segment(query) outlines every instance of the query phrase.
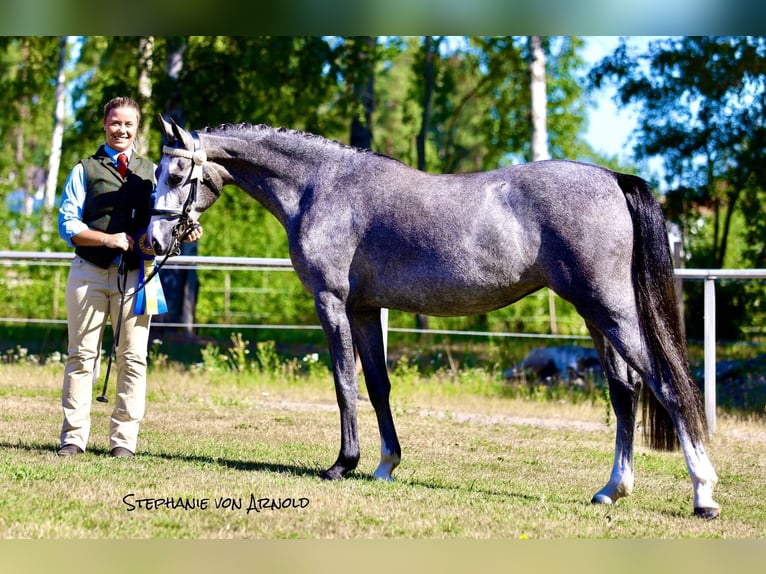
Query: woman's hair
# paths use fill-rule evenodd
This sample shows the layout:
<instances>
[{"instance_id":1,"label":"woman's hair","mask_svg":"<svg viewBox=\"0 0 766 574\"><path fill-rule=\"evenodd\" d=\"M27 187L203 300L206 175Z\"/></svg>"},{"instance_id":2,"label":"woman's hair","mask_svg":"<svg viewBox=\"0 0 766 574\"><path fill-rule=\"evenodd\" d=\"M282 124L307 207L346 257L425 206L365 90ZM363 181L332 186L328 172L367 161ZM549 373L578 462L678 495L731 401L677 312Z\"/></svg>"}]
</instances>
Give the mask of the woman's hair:
<instances>
[{"instance_id":1,"label":"woman's hair","mask_svg":"<svg viewBox=\"0 0 766 574\"><path fill-rule=\"evenodd\" d=\"M104 121L106 121L110 111L113 109L123 107L128 107L133 108L136 112L139 125L141 118L141 112L138 103L133 99L129 97L117 97L110 100L104 107Z\"/></svg>"}]
</instances>

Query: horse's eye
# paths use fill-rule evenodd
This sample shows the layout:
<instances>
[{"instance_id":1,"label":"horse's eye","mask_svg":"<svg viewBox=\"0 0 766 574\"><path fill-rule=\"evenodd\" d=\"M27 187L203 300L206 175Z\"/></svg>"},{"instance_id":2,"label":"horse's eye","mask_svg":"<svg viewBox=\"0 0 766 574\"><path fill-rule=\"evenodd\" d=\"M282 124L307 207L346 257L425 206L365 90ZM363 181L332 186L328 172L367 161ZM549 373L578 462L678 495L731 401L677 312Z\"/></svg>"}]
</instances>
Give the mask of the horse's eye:
<instances>
[{"instance_id":1,"label":"horse's eye","mask_svg":"<svg viewBox=\"0 0 766 574\"><path fill-rule=\"evenodd\" d=\"M182 176L172 174L168 176L168 182L172 187L176 187L181 185L183 178Z\"/></svg>"}]
</instances>

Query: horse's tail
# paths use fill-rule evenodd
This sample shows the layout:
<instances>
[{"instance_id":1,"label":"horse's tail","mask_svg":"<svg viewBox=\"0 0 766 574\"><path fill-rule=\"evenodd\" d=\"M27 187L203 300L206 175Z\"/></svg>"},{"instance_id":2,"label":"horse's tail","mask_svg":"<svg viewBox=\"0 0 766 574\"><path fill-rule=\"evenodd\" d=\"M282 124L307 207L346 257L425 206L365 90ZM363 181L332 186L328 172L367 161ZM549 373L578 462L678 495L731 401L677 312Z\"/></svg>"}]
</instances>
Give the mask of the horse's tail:
<instances>
[{"instance_id":1,"label":"horse's tail","mask_svg":"<svg viewBox=\"0 0 766 574\"><path fill-rule=\"evenodd\" d=\"M639 177L618 173L618 182L626 197L634 228L633 264L633 282L643 335L654 362L654 369L664 393L664 400L668 408L676 410L683 420L690 439L696 444L707 438L707 425L700 391L690 372L685 338L681 328L681 319L675 293L672 263L663 215L647 183ZM675 450L679 443L673 422L666 408L644 382L642 394L644 435L651 447L660 450Z\"/></svg>"}]
</instances>

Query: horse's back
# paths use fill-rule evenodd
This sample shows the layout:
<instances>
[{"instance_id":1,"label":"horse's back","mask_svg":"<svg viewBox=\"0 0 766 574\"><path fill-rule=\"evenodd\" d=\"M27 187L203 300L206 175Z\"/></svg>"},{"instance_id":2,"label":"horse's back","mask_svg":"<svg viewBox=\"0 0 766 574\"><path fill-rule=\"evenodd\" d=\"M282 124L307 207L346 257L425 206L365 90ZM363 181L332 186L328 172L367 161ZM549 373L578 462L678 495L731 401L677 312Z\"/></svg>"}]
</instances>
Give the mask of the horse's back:
<instances>
[{"instance_id":1,"label":"horse's back","mask_svg":"<svg viewBox=\"0 0 766 574\"><path fill-rule=\"evenodd\" d=\"M629 216L617 173L597 165L566 160L547 160L510 166L489 171L463 174L426 174L397 162L376 173L373 195L363 190L370 187L368 173L361 172L358 184L365 196L362 203L380 211L380 215L397 220L405 217L405 222L442 223L441 219L458 229L495 216L503 217L518 221L521 225L542 226L549 222L555 225L569 214L598 216L599 211L607 216L617 216L626 221Z\"/></svg>"},{"instance_id":2,"label":"horse's back","mask_svg":"<svg viewBox=\"0 0 766 574\"><path fill-rule=\"evenodd\" d=\"M608 209L616 210L622 216L628 215L625 205L624 193L620 187L617 173L597 165L565 160L547 160L512 166L499 171L503 173L520 202L537 209L549 211L553 214L581 213L581 210Z\"/></svg>"}]
</instances>

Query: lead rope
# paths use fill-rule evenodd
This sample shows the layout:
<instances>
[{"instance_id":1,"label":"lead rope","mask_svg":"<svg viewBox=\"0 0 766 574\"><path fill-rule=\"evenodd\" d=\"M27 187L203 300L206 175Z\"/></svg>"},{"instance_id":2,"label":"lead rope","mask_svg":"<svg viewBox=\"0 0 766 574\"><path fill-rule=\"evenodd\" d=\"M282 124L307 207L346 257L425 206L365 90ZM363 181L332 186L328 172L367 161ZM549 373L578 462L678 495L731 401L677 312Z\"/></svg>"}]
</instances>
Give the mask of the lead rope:
<instances>
[{"instance_id":1,"label":"lead rope","mask_svg":"<svg viewBox=\"0 0 766 574\"><path fill-rule=\"evenodd\" d=\"M111 351L108 360L107 367L102 392L97 398L98 402L107 403L106 393L113 359L115 358L119 342L123 318L125 294L127 283L128 269L122 256L118 268L118 289L120 292L120 308Z\"/></svg>"}]
</instances>

